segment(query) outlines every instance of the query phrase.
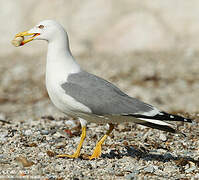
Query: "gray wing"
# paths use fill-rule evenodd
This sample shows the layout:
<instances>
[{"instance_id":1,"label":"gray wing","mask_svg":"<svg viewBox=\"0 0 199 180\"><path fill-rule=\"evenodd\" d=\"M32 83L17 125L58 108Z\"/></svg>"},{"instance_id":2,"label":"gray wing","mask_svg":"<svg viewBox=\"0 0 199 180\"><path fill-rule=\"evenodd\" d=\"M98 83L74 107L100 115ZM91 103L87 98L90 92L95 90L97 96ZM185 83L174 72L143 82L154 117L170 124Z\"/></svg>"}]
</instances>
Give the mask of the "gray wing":
<instances>
[{"instance_id":1,"label":"gray wing","mask_svg":"<svg viewBox=\"0 0 199 180\"><path fill-rule=\"evenodd\" d=\"M65 91L65 93L73 97L74 99L90 108L92 112L93 113L97 115L116 114L120 115L125 114L123 115L134 114L138 114L151 111L155 109L150 105L142 102L137 99L133 98L130 97L115 86L109 82L101 78L87 72L83 71L80 72L75 74L70 74L68 77L67 82L61 85L61 86Z\"/></svg>"}]
</instances>

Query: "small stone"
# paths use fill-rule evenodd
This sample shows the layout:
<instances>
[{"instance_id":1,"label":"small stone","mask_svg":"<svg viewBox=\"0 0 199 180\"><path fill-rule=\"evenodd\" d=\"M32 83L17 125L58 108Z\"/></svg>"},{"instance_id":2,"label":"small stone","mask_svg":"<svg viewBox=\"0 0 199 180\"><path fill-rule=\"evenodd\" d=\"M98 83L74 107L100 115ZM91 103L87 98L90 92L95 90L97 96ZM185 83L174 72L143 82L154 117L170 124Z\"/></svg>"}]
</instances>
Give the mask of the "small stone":
<instances>
[{"instance_id":1,"label":"small stone","mask_svg":"<svg viewBox=\"0 0 199 180\"><path fill-rule=\"evenodd\" d=\"M33 165L34 163L31 161L27 160L27 158L22 156L20 156L16 158L16 162L17 161L21 163L23 167L29 167Z\"/></svg>"},{"instance_id":2,"label":"small stone","mask_svg":"<svg viewBox=\"0 0 199 180\"><path fill-rule=\"evenodd\" d=\"M62 134L58 132L57 132L54 134L52 135L55 136L57 138L64 137L63 134Z\"/></svg>"},{"instance_id":3,"label":"small stone","mask_svg":"<svg viewBox=\"0 0 199 180\"><path fill-rule=\"evenodd\" d=\"M6 130L7 131L0 132L0 137L3 138L7 137L8 135L8 131Z\"/></svg>"},{"instance_id":4,"label":"small stone","mask_svg":"<svg viewBox=\"0 0 199 180\"><path fill-rule=\"evenodd\" d=\"M56 171L61 172L63 169L62 165L56 165L55 168Z\"/></svg>"},{"instance_id":5,"label":"small stone","mask_svg":"<svg viewBox=\"0 0 199 180\"><path fill-rule=\"evenodd\" d=\"M66 144L62 142L61 142L56 145L56 149L61 149L66 147Z\"/></svg>"},{"instance_id":6,"label":"small stone","mask_svg":"<svg viewBox=\"0 0 199 180\"><path fill-rule=\"evenodd\" d=\"M119 123L118 128L120 132L124 130L125 128L125 124L120 124Z\"/></svg>"},{"instance_id":7,"label":"small stone","mask_svg":"<svg viewBox=\"0 0 199 180\"><path fill-rule=\"evenodd\" d=\"M124 146L128 146L128 142L127 141L123 141Z\"/></svg>"},{"instance_id":8,"label":"small stone","mask_svg":"<svg viewBox=\"0 0 199 180\"><path fill-rule=\"evenodd\" d=\"M168 139L167 138L163 133L160 133L159 138L161 140L164 142Z\"/></svg>"},{"instance_id":9,"label":"small stone","mask_svg":"<svg viewBox=\"0 0 199 180\"><path fill-rule=\"evenodd\" d=\"M149 173L153 173L154 171L154 167L153 166L149 166L145 168L144 167L144 171L148 172Z\"/></svg>"},{"instance_id":10,"label":"small stone","mask_svg":"<svg viewBox=\"0 0 199 180\"><path fill-rule=\"evenodd\" d=\"M168 151L165 149L157 149L157 153L164 154Z\"/></svg>"},{"instance_id":11,"label":"small stone","mask_svg":"<svg viewBox=\"0 0 199 180\"><path fill-rule=\"evenodd\" d=\"M189 164L186 164L184 168L185 170L189 169Z\"/></svg>"},{"instance_id":12,"label":"small stone","mask_svg":"<svg viewBox=\"0 0 199 180\"><path fill-rule=\"evenodd\" d=\"M49 131L47 130L41 130L40 134L41 133L43 135L48 135L49 133Z\"/></svg>"},{"instance_id":13,"label":"small stone","mask_svg":"<svg viewBox=\"0 0 199 180\"><path fill-rule=\"evenodd\" d=\"M57 178L55 179L57 180L64 180L64 177L59 177Z\"/></svg>"},{"instance_id":14,"label":"small stone","mask_svg":"<svg viewBox=\"0 0 199 180\"><path fill-rule=\"evenodd\" d=\"M147 128L149 127L142 125L138 125L138 127L142 130L146 129Z\"/></svg>"},{"instance_id":15,"label":"small stone","mask_svg":"<svg viewBox=\"0 0 199 180\"><path fill-rule=\"evenodd\" d=\"M163 171L166 172L170 172L174 171L176 167L169 166L165 166Z\"/></svg>"},{"instance_id":16,"label":"small stone","mask_svg":"<svg viewBox=\"0 0 199 180\"><path fill-rule=\"evenodd\" d=\"M196 170L196 166L193 166L185 170L186 173L189 173L195 170Z\"/></svg>"},{"instance_id":17,"label":"small stone","mask_svg":"<svg viewBox=\"0 0 199 180\"><path fill-rule=\"evenodd\" d=\"M136 178L138 173L140 172L136 170L126 176L126 180L132 180Z\"/></svg>"},{"instance_id":18,"label":"small stone","mask_svg":"<svg viewBox=\"0 0 199 180\"><path fill-rule=\"evenodd\" d=\"M46 141L52 141L52 137L50 136L46 136Z\"/></svg>"},{"instance_id":19,"label":"small stone","mask_svg":"<svg viewBox=\"0 0 199 180\"><path fill-rule=\"evenodd\" d=\"M82 153L81 156L81 158L85 160L89 160L90 155L88 154ZM92 168L92 165L91 166Z\"/></svg>"},{"instance_id":20,"label":"small stone","mask_svg":"<svg viewBox=\"0 0 199 180\"><path fill-rule=\"evenodd\" d=\"M199 179L199 173L198 173L194 175L194 178Z\"/></svg>"},{"instance_id":21,"label":"small stone","mask_svg":"<svg viewBox=\"0 0 199 180\"><path fill-rule=\"evenodd\" d=\"M28 131L27 129L24 133L24 135L28 136L32 135L32 130L30 128Z\"/></svg>"},{"instance_id":22,"label":"small stone","mask_svg":"<svg viewBox=\"0 0 199 180\"><path fill-rule=\"evenodd\" d=\"M43 157L47 155L42 152L39 152L38 155L38 157Z\"/></svg>"},{"instance_id":23,"label":"small stone","mask_svg":"<svg viewBox=\"0 0 199 180\"><path fill-rule=\"evenodd\" d=\"M153 166L153 167L155 171L158 170L159 167L157 166Z\"/></svg>"},{"instance_id":24,"label":"small stone","mask_svg":"<svg viewBox=\"0 0 199 180\"><path fill-rule=\"evenodd\" d=\"M5 158L3 154L0 154L0 159L4 159Z\"/></svg>"},{"instance_id":25,"label":"small stone","mask_svg":"<svg viewBox=\"0 0 199 180\"><path fill-rule=\"evenodd\" d=\"M33 142L31 143L29 143L28 146L31 147L37 147L37 144Z\"/></svg>"},{"instance_id":26,"label":"small stone","mask_svg":"<svg viewBox=\"0 0 199 180\"><path fill-rule=\"evenodd\" d=\"M56 154L52 151L49 150L46 152L49 157L54 157L55 155Z\"/></svg>"},{"instance_id":27,"label":"small stone","mask_svg":"<svg viewBox=\"0 0 199 180\"><path fill-rule=\"evenodd\" d=\"M72 120L67 120L66 122L65 120L65 125L69 127L69 128L73 128L78 126L78 124L79 126L78 121Z\"/></svg>"}]
</instances>

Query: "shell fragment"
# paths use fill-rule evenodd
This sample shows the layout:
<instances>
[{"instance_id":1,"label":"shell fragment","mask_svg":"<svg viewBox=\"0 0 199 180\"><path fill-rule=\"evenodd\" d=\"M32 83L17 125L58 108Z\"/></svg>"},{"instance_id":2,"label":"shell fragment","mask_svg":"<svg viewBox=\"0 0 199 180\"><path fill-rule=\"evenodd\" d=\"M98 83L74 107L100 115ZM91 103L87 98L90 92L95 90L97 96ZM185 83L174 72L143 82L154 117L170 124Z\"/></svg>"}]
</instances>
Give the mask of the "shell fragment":
<instances>
[{"instance_id":1,"label":"shell fragment","mask_svg":"<svg viewBox=\"0 0 199 180\"><path fill-rule=\"evenodd\" d=\"M16 47L20 46L22 42L24 39L24 37L22 36L18 37L15 37L12 41L11 43Z\"/></svg>"}]
</instances>

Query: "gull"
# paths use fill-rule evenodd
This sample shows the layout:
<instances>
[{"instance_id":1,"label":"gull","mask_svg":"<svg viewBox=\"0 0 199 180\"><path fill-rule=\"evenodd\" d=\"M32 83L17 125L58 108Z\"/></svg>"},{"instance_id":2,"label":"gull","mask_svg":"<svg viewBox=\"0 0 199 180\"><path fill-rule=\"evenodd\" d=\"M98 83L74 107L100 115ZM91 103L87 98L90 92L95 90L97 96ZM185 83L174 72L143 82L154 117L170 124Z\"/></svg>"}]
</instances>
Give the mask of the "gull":
<instances>
[{"instance_id":1,"label":"gull","mask_svg":"<svg viewBox=\"0 0 199 180\"><path fill-rule=\"evenodd\" d=\"M105 80L82 69L74 58L70 50L68 37L67 33L61 24L53 20L44 20L31 29L27 31L16 34L15 39L17 41L21 41L17 44L21 46L33 40L44 40L48 42L47 60L46 67L46 87L50 98L53 103L59 110L68 115L79 119L81 124L82 130L81 138L76 150L73 155L65 154L56 155L57 157L78 158L80 155L80 151L86 135L86 126L88 122L109 124L109 128L105 135L98 141L92 155L88 157L91 159L99 158L101 154L101 148L103 143L113 130L115 124L126 122L130 122L165 131L175 133L179 132L173 128L171 124L165 121L173 121L192 122L190 119L164 112L151 105L129 96L123 92L113 84Z\"/></svg>"}]
</instances>

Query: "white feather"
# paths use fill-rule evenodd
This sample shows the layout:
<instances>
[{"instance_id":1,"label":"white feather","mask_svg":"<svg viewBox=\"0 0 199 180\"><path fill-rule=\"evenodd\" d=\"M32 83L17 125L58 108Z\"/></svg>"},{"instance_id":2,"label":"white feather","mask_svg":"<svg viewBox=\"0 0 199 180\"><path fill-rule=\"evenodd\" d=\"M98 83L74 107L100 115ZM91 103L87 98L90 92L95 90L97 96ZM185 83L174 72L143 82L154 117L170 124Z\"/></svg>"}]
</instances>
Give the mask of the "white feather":
<instances>
[{"instance_id":1,"label":"white feather","mask_svg":"<svg viewBox=\"0 0 199 180\"><path fill-rule=\"evenodd\" d=\"M168 126L172 128L172 125L166 122L165 122L158 120L148 119L140 118L138 119L142 120L146 122L150 122L150 123L164 126ZM143 123L143 125L144 125L144 124Z\"/></svg>"}]
</instances>

